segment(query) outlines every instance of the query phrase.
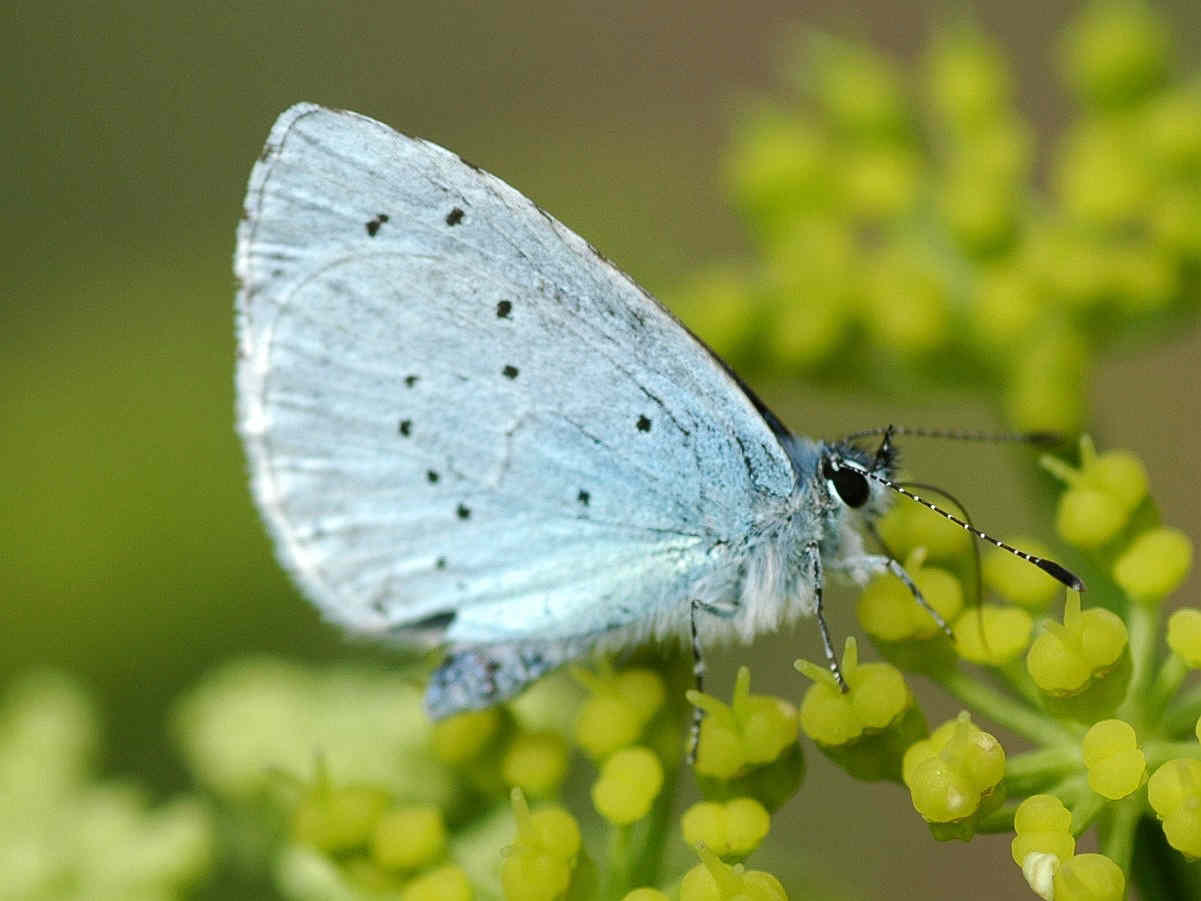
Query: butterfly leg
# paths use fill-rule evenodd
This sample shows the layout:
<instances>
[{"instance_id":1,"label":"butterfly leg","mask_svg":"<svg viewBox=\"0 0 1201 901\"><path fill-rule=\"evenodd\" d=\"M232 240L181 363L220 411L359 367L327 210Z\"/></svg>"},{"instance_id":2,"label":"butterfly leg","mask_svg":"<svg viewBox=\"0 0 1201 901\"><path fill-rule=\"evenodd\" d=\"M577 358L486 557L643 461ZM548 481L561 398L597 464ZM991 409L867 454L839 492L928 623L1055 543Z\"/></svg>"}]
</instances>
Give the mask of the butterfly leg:
<instances>
[{"instance_id":1,"label":"butterfly leg","mask_svg":"<svg viewBox=\"0 0 1201 901\"><path fill-rule=\"evenodd\" d=\"M816 542L812 542L805 547L810 560L815 602L815 615L817 620L825 654L832 673L841 691L845 693L849 690L840 668L824 614L823 603L823 571L819 547Z\"/></svg>"},{"instance_id":2,"label":"butterfly leg","mask_svg":"<svg viewBox=\"0 0 1201 901\"><path fill-rule=\"evenodd\" d=\"M887 569L903 583L913 596L915 600L931 617L945 634L953 640L954 636L952 629L943 617L925 598L899 561L890 557L887 564Z\"/></svg>"},{"instance_id":3,"label":"butterfly leg","mask_svg":"<svg viewBox=\"0 0 1201 901\"><path fill-rule=\"evenodd\" d=\"M954 638L953 631L942 615L927 601L901 563L892 556L874 555L865 555L847 559L843 564L848 570L862 572L879 571L888 571L899 579L911 593L915 600L931 617L948 638Z\"/></svg>"},{"instance_id":4,"label":"butterfly leg","mask_svg":"<svg viewBox=\"0 0 1201 901\"><path fill-rule=\"evenodd\" d=\"M697 622L698 612L705 612L725 619L732 618L738 611L738 604L721 605L704 603L693 599L690 604L690 636L693 664L692 669L695 690L699 693L703 691L704 677L706 670ZM689 766L695 764L704 712L700 707L694 707L689 732L687 747L687 762Z\"/></svg>"}]
</instances>

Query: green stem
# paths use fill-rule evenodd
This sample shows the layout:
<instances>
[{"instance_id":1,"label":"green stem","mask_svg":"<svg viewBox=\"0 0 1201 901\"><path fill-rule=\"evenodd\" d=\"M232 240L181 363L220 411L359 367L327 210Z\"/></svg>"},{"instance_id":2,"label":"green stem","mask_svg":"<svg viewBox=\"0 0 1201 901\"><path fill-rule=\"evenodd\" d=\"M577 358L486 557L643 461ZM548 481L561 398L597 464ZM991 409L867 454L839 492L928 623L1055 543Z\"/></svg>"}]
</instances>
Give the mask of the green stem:
<instances>
[{"instance_id":1,"label":"green stem","mask_svg":"<svg viewBox=\"0 0 1201 901\"><path fill-rule=\"evenodd\" d=\"M673 799L685 768L679 767L673 775L669 775L666 785L654 804L650 814L641 825L643 838L629 869L630 885L654 885L658 883L662 866L664 862L664 848L670 828L670 817Z\"/></svg>"},{"instance_id":2,"label":"green stem","mask_svg":"<svg viewBox=\"0 0 1201 901\"><path fill-rule=\"evenodd\" d=\"M1078 837L1091 826L1094 821L1105 808L1107 800L1089 789L1085 783L1084 790L1078 800L1071 808L1072 815L1071 828L1072 834Z\"/></svg>"},{"instance_id":3,"label":"green stem","mask_svg":"<svg viewBox=\"0 0 1201 901\"><path fill-rule=\"evenodd\" d=\"M1194 741L1148 741L1143 746L1143 750L1149 770L1153 770L1167 761L1178 758L1184 758L1201 759L1201 743Z\"/></svg>"},{"instance_id":4,"label":"green stem","mask_svg":"<svg viewBox=\"0 0 1201 901\"><path fill-rule=\"evenodd\" d=\"M978 821L975 830L978 834L995 834L1012 832L1014 828L1014 817L1018 803L1008 803Z\"/></svg>"},{"instance_id":5,"label":"green stem","mask_svg":"<svg viewBox=\"0 0 1201 901\"><path fill-rule=\"evenodd\" d=\"M1151 607L1131 602L1127 615L1128 633L1128 645L1132 668L1126 703L1123 708L1124 719L1137 719L1133 712L1143 709L1153 675L1157 645L1156 640L1160 618L1158 605Z\"/></svg>"},{"instance_id":6,"label":"green stem","mask_svg":"<svg viewBox=\"0 0 1201 901\"><path fill-rule=\"evenodd\" d=\"M1066 724L1061 724L1001 693L960 669L939 673L937 679L945 689L974 710L1034 742L1046 746L1079 744L1077 736Z\"/></svg>"},{"instance_id":7,"label":"green stem","mask_svg":"<svg viewBox=\"0 0 1201 901\"><path fill-rule=\"evenodd\" d=\"M1079 746L1054 745L1007 758L1005 773L1007 787L1010 792L1027 795L1046 787L1065 775L1079 770L1082 764Z\"/></svg>"},{"instance_id":8,"label":"green stem","mask_svg":"<svg viewBox=\"0 0 1201 901\"><path fill-rule=\"evenodd\" d=\"M611 825L609 829L608 857L604 880L604 890L602 897L620 898L625 895L629 886L631 870L630 848L631 826Z\"/></svg>"},{"instance_id":9,"label":"green stem","mask_svg":"<svg viewBox=\"0 0 1201 901\"><path fill-rule=\"evenodd\" d=\"M1037 686L1030 677L1025 664L1024 658L1019 658L998 669L1010 686L1016 691L1035 709L1042 709L1043 702L1041 694Z\"/></svg>"},{"instance_id":10,"label":"green stem","mask_svg":"<svg viewBox=\"0 0 1201 901\"><path fill-rule=\"evenodd\" d=\"M1201 709L1201 683L1198 683L1185 690L1175 702L1178 705Z\"/></svg>"},{"instance_id":11,"label":"green stem","mask_svg":"<svg viewBox=\"0 0 1201 901\"><path fill-rule=\"evenodd\" d=\"M1201 713L1201 693L1196 690L1191 690L1184 693L1167 706L1159 720L1158 729L1159 734L1175 736L1192 732Z\"/></svg>"},{"instance_id":12,"label":"green stem","mask_svg":"<svg viewBox=\"0 0 1201 901\"><path fill-rule=\"evenodd\" d=\"M1201 897L1201 874L1178 852L1168 845L1160 825L1150 818L1145 816L1140 819L1136 833L1135 850L1128 882L1137 892L1140 898L1162 901L1185 901Z\"/></svg>"},{"instance_id":13,"label":"green stem","mask_svg":"<svg viewBox=\"0 0 1201 901\"><path fill-rule=\"evenodd\" d=\"M1143 808L1143 801L1137 795L1112 804L1111 815L1100 839L1102 853L1116 863L1124 873L1129 873L1133 853L1135 833Z\"/></svg>"},{"instance_id":14,"label":"green stem","mask_svg":"<svg viewBox=\"0 0 1201 901\"><path fill-rule=\"evenodd\" d=\"M1159 669L1144 708L1147 723L1152 726L1159 721L1163 710L1172 696L1176 694L1190 670L1187 664L1175 653L1171 653L1165 659Z\"/></svg>"}]
</instances>

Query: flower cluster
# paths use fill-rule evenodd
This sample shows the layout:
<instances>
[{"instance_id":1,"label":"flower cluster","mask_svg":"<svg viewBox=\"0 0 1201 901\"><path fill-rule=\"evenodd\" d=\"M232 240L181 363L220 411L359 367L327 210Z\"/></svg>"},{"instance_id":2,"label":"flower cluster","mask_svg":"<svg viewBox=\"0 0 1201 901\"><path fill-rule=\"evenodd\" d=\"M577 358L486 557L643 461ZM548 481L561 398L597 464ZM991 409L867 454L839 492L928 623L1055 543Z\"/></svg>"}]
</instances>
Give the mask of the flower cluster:
<instances>
[{"instance_id":1,"label":"flower cluster","mask_svg":"<svg viewBox=\"0 0 1201 901\"><path fill-rule=\"evenodd\" d=\"M1181 862L1201 857L1201 691L1181 689L1189 670L1201 667L1201 609L1181 608L1167 620L1166 641L1160 642L1164 600L1184 582L1192 563L1192 544L1181 531L1160 524L1142 462L1127 452L1098 453L1085 437L1078 467L1047 457L1043 465L1064 483L1057 520L1060 537L1076 551L1090 587L1087 608L1080 594L1069 590L1061 617L1049 616L1048 606L1063 589L1021 560L1018 568L995 552L983 565L987 586L1012 605L933 605L953 624L954 643L937 630L897 627L917 606L911 594L869 584L858 607L862 628L889 663L860 665L853 641L844 656L849 692L839 694L828 672L811 663L797 664L814 682L802 706L801 727L823 752L855 777L901 780L935 838L968 840L981 832L1014 831L1013 856L1032 889L1044 898L1101 901L1123 897L1135 855L1179 853ZM927 735L901 671L918 672L934 680L970 709ZM1034 743L1034 749L1011 755L977 723L989 719ZM1075 854L1076 838L1095 827L1102 854ZM943 554L941 578L957 581L964 561ZM910 554L911 574L920 585L926 558ZM916 520L904 530L910 541L922 542L922 530ZM906 722L920 734L897 741ZM1142 820L1161 823L1159 830L1139 829ZM864 749L876 767L864 765Z\"/></svg>"},{"instance_id":2,"label":"flower cluster","mask_svg":"<svg viewBox=\"0 0 1201 901\"><path fill-rule=\"evenodd\" d=\"M1033 131L1013 106L1014 76L1002 51L981 32L965 24L938 32L916 71L907 71L868 47L813 35L796 50L785 71L790 96L761 103L739 126L728 169L729 189L756 242L757 254L749 263L722 265L700 275L673 299L681 315L741 367L846 380L895 395L943 384L950 365L959 385L1003 401L1007 418L1024 429L1076 429L1086 421L1086 377L1097 354L1129 332L1177 323L1182 311L1195 311L1201 250L1201 85L1173 76L1168 25L1142 2L1093 2L1066 31L1056 51L1065 87L1077 101L1079 114L1050 154L1049 191L1036 185Z\"/></svg>"},{"instance_id":3,"label":"flower cluster","mask_svg":"<svg viewBox=\"0 0 1201 901\"><path fill-rule=\"evenodd\" d=\"M147 802L147 792L133 783L95 780L93 772L101 731L93 702L75 682L58 673L35 672L11 683L0 701L0 900L55 901L65 898L123 901L130 898L167 899L190 897L191 890L211 872L216 858L216 823L207 805L195 796L180 796L156 807Z\"/></svg>"},{"instance_id":4,"label":"flower cluster","mask_svg":"<svg viewBox=\"0 0 1201 901\"><path fill-rule=\"evenodd\" d=\"M851 637L842 656L845 692L824 664L795 662L810 684L800 698L752 693L750 669L740 669L729 698L687 690L687 668L633 657L618 669L604 660L544 679L512 703L431 723L422 710L419 673L361 666L317 668L260 658L218 668L175 705L171 732L200 793L153 807L134 786L94 780L91 760L99 736L91 703L60 676L36 675L13 685L0 707L0 898L58 898L67 884L82 898L175 898L216 869L217 848L237 849L226 866L294 901L559 901L783 901L781 880L747 863L771 834L773 815L799 791L805 769L800 734L852 777L901 786L935 839L969 840L982 833L1012 833L1013 881L1055 901L1117 901L1131 882L1147 897L1162 897L1156 877L1201 895L1195 875L1164 868L1201 858L1201 690L1186 681L1201 664L1201 608L1164 609L1192 567L1192 541L1160 521L1143 463L1130 452L1098 451L1085 439L1077 461L1043 461L1061 485L1055 527L1089 585L1087 600L1014 555L990 550L977 573L966 532L916 504L898 503L877 528L931 609L891 574L869 583L856 603L860 626L879 659L867 662ZM1097 354L1129 333L1176 322L1195 310L1201 266L1201 88L1172 75L1167 25L1138 0L1089 4L1059 45L1060 73L1082 111L1051 156L1048 193L1033 187L1033 132L1013 107L1012 75L1000 50L970 27L939 33L915 78L868 48L824 37L812 38L787 73L798 97L762 105L740 125L728 172L731 191L757 241L754 261L707 271L676 299L687 321L742 368L844 379L891 392L956 381L1002 401L1008 419L1024 429L1071 429L1086 420L1086 373ZM959 699L963 713L930 725L908 681L919 673ZM704 712L694 767L684 766L688 716ZM1037 556L1059 555L1027 535L1007 540ZM1101 853L1078 853L1077 838L1093 830ZM1008 732L1033 746L1016 751Z\"/></svg>"},{"instance_id":5,"label":"flower cluster","mask_svg":"<svg viewBox=\"0 0 1201 901\"><path fill-rule=\"evenodd\" d=\"M707 799L688 806L673 828L671 799L684 772L686 693L657 670L637 665L616 670L605 661L545 679L511 704L430 722L421 709L420 688L406 676L363 667L339 667L321 671L273 660L250 660L220 669L177 705L173 729L197 779L268 853L267 874L282 896L300 901L334 897L348 899L553 901L564 897L661 901L672 884L680 901L717 901L740 898L780 901L787 896L776 877L741 864L769 834L771 811L797 792L802 770L796 709L784 700L750 693L749 671L742 669L731 704L691 692L692 699L708 710L696 772ZM698 863L684 875L661 872L668 836L693 848ZM569 809L566 783L574 772L588 781L591 817Z\"/></svg>"}]
</instances>

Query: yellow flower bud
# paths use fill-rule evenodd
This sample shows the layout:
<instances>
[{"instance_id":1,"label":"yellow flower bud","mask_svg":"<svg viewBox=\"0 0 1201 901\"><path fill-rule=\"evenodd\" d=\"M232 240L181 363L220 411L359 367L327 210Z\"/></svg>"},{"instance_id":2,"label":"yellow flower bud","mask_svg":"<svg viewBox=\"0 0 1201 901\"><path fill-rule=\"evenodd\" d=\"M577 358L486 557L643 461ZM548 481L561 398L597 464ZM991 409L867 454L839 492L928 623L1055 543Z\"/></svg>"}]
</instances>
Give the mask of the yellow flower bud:
<instances>
[{"instance_id":1,"label":"yellow flower bud","mask_svg":"<svg viewBox=\"0 0 1201 901\"><path fill-rule=\"evenodd\" d=\"M591 694L581 707L576 719L576 740L585 751L599 760L618 749L632 744L638 740L650 720L662 706L666 697L666 688L661 675L647 669L631 669L614 674L606 663L598 674L581 668L573 668L572 675L589 689Z\"/></svg>"},{"instance_id":2,"label":"yellow flower bud","mask_svg":"<svg viewBox=\"0 0 1201 901\"><path fill-rule=\"evenodd\" d=\"M1134 728L1121 719L1107 719L1094 724L1085 736L1083 742L1083 759L1088 772L1089 787L1098 794L1111 800L1124 798L1136 790L1141 784L1146 771L1146 762L1142 751L1138 746Z\"/></svg>"},{"instance_id":3,"label":"yellow flower bud","mask_svg":"<svg viewBox=\"0 0 1201 901\"><path fill-rule=\"evenodd\" d=\"M625 895L622 901L669 901L669 896L658 889L647 887L633 889Z\"/></svg>"},{"instance_id":4,"label":"yellow flower bud","mask_svg":"<svg viewBox=\"0 0 1201 901\"><path fill-rule=\"evenodd\" d=\"M844 197L848 213L855 219L872 221L896 218L910 209L918 195L922 173L919 159L912 152L891 146L863 150L849 154L840 167L842 174Z\"/></svg>"},{"instance_id":5,"label":"yellow flower bud","mask_svg":"<svg viewBox=\"0 0 1201 901\"><path fill-rule=\"evenodd\" d=\"M864 272L863 299L865 304L863 324L879 344L906 355L924 354L939 347L949 338L951 326L949 295L950 291L945 274L916 248L898 245L879 250Z\"/></svg>"},{"instance_id":6,"label":"yellow flower bud","mask_svg":"<svg viewBox=\"0 0 1201 901\"><path fill-rule=\"evenodd\" d=\"M900 579L890 573L874 578L862 591L857 606L858 617L865 630L880 641L893 642L934 638L942 634L941 628L929 612L917 603L913 595ZM925 600L949 623L957 616L963 605L963 591L958 579L947 570L922 566L925 554L919 549L911 553L905 562L905 567Z\"/></svg>"},{"instance_id":7,"label":"yellow flower bud","mask_svg":"<svg viewBox=\"0 0 1201 901\"><path fill-rule=\"evenodd\" d=\"M1161 80L1168 66L1170 37L1163 21L1149 6L1139 3L1111 3L1091 3L1071 24L1064 37L1061 49L1061 65L1068 82L1087 101L1102 107L1124 106L1142 97Z\"/></svg>"},{"instance_id":8,"label":"yellow flower bud","mask_svg":"<svg viewBox=\"0 0 1201 901\"><path fill-rule=\"evenodd\" d=\"M1057 516L1057 529L1064 539L1080 547L1092 548L1101 546L1114 537L1125 525L1130 515L1146 495L1149 483L1145 467L1137 457L1126 451L1111 451L1098 455L1091 440L1086 435L1080 440L1081 466L1077 469L1054 457L1044 456L1041 461L1042 465L1070 487L1060 498Z\"/></svg>"},{"instance_id":9,"label":"yellow flower bud","mask_svg":"<svg viewBox=\"0 0 1201 901\"><path fill-rule=\"evenodd\" d=\"M866 731L878 731L890 726L913 702L913 697L899 670L887 663L859 664L856 644L852 636L846 642L842 663L843 674L848 686L848 692L842 692L828 669L800 659L793 665L815 683L807 691L801 707L800 722L805 732L813 741L830 746L844 745L859 738Z\"/></svg>"},{"instance_id":10,"label":"yellow flower bud","mask_svg":"<svg viewBox=\"0 0 1201 901\"><path fill-rule=\"evenodd\" d=\"M1148 802L1163 823L1164 833L1170 845L1191 858L1201 858L1201 760L1183 758L1168 761L1158 768L1148 781Z\"/></svg>"},{"instance_id":11,"label":"yellow flower bud","mask_svg":"<svg viewBox=\"0 0 1201 901\"><path fill-rule=\"evenodd\" d=\"M1068 859L1075 853L1075 840L1070 831L1071 814L1059 799L1052 795L1040 794L1024 799L1015 812L1014 819L1015 837L1011 843L1012 857L1019 867L1025 868L1030 855L1037 853L1053 855L1060 863Z\"/></svg>"},{"instance_id":12,"label":"yellow flower bud","mask_svg":"<svg viewBox=\"0 0 1201 901\"><path fill-rule=\"evenodd\" d=\"M550 732L523 733L516 736L507 750L502 761L502 775L507 785L520 787L529 795L536 798L544 798L556 793L566 776L569 759L567 743L558 734Z\"/></svg>"},{"instance_id":13,"label":"yellow flower bud","mask_svg":"<svg viewBox=\"0 0 1201 901\"><path fill-rule=\"evenodd\" d=\"M700 802L693 805L683 815L681 825L685 841L692 846L702 844L720 856L744 856L752 852L766 836L770 827L770 816L762 804L751 798L736 798L725 803L713 802Z\"/></svg>"},{"instance_id":14,"label":"yellow flower bud","mask_svg":"<svg viewBox=\"0 0 1201 901\"><path fill-rule=\"evenodd\" d=\"M1081 337L1073 332L1061 329L1043 329L1034 335L1027 334L1023 343L1014 348L1014 357L1006 383L1005 409L1015 427L1028 430L1072 430L1083 419L1087 376L1091 363L1091 351ZM1070 284L1080 291L1079 284L1089 285L1089 271L1092 261L1083 259L1076 268L1085 271L1073 275ZM1059 271L1069 267L1070 261L1059 259L1055 261Z\"/></svg>"},{"instance_id":15,"label":"yellow flower bud","mask_svg":"<svg viewBox=\"0 0 1201 901\"><path fill-rule=\"evenodd\" d=\"M627 825L647 816L663 785L663 767L658 757L649 749L635 746L614 752L603 764L599 777L592 787L592 799L597 811L610 822L619 825Z\"/></svg>"},{"instance_id":16,"label":"yellow flower bud","mask_svg":"<svg viewBox=\"0 0 1201 901\"><path fill-rule=\"evenodd\" d=\"M390 795L381 789L350 786L335 788L318 784L303 798L293 813L292 832L296 840L327 852L343 851L366 843L380 817L391 802Z\"/></svg>"},{"instance_id":17,"label":"yellow flower bud","mask_svg":"<svg viewBox=\"0 0 1201 901\"><path fill-rule=\"evenodd\" d=\"M965 820L977 811L983 797L992 791L1004 775L1005 751L994 737L975 726L965 711L958 717L940 726L928 739L917 742L906 751L903 762L902 778L909 790L915 807L927 822L944 823Z\"/></svg>"},{"instance_id":18,"label":"yellow flower bud","mask_svg":"<svg viewBox=\"0 0 1201 901\"><path fill-rule=\"evenodd\" d=\"M1121 901L1125 896L1125 877L1121 869L1109 858L1099 854L1085 854L1074 856L1060 865L1053 878L1054 901Z\"/></svg>"},{"instance_id":19,"label":"yellow flower bud","mask_svg":"<svg viewBox=\"0 0 1201 901\"><path fill-rule=\"evenodd\" d=\"M1062 584L1045 572L1010 553L999 549L994 549L985 555L982 564L982 574L985 584L999 595L1027 609L1037 611L1045 609L1062 591ZM1053 559L1054 555L1049 548L1037 540L1023 536L1016 536L1005 540L1010 544L1036 556Z\"/></svg>"},{"instance_id":20,"label":"yellow flower bud","mask_svg":"<svg viewBox=\"0 0 1201 901\"><path fill-rule=\"evenodd\" d=\"M511 795L517 827L517 839L502 863L501 880L506 901L554 901L567 890L580 846L580 831L575 819L561 807L550 805L531 813L520 789L514 788Z\"/></svg>"},{"instance_id":21,"label":"yellow flower bud","mask_svg":"<svg viewBox=\"0 0 1201 901\"><path fill-rule=\"evenodd\" d=\"M1027 656L1027 669L1033 680L1043 691L1055 696L1068 696L1080 693L1094 680L1102 677L1116 665L1127 647L1127 632L1125 624L1116 614L1102 608L1091 608L1081 612L1079 593L1069 592L1062 625L1054 622L1045 623L1043 632L1034 641Z\"/></svg>"},{"instance_id":22,"label":"yellow flower bud","mask_svg":"<svg viewBox=\"0 0 1201 901\"><path fill-rule=\"evenodd\" d=\"M1117 534L1127 521L1127 512L1112 495L1098 489L1074 488L1061 494L1056 513L1056 531L1066 541L1081 548L1094 548L1103 545Z\"/></svg>"},{"instance_id":23,"label":"yellow flower bud","mask_svg":"<svg viewBox=\"0 0 1201 901\"><path fill-rule=\"evenodd\" d=\"M446 832L442 812L437 806L430 804L420 804L400 807L387 811L376 822L372 840L372 857L380 867L390 870L413 869L427 865L442 855L446 844Z\"/></svg>"},{"instance_id":24,"label":"yellow flower bud","mask_svg":"<svg viewBox=\"0 0 1201 901\"><path fill-rule=\"evenodd\" d=\"M750 694L750 669L742 666L737 675L731 704L727 705L712 696L691 690L686 694L689 702L705 711L697 752L696 769L699 774L724 779L733 778L748 768L773 762L796 741L798 724L796 709L784 700L771 696Z\"/></svg>"},{"instance_id":25,"label":"yellow flower bud","mask_svg":"<svg viewBox=\"0 0 1201 901\"><path fill-rule=\"evenodd\" d=\"M939 515L918 504L894 504L879 521L877 527L886 544L901 559L907 560L916 549L924 547L927 558L934 560L955 559L971 548L971 538L963 529Z\"/></svg>"},{"instance_id":26,"label":"yellow flower bud","mask_svg":"<svg viewBox=\"0 0 1201 901\"><path fill-rule=\"evenodd\" d=\"M1019 266L1009 266L982 271L974 299L974 311L971 322L982 344L990 348L998 346L1007 348L1025 339L1040 314L1044 302L1040 287L1027 269Z\"/></svg>"},{"instance_id":27,"label":"yellow flower bud","mask_svg":"<svg viewBox=\"0 0 1201 901\"><path fill-rule=\"evenodd\" d=\"M462 868L452 864L435 869L419 876L408 883L401 892L400 901L471 901L473 893L468 877Z\"/></svg>"},{"instance_id":28,"label":"yellow flower bud","mask_svg":"<svg viewBox=\"0 0 1201 901\"><path fill-rule=\"evenodd\" d=\"M927 90L933 107L944 118L961 127L977 126L1004 112L1010 102L1012 79L1003 53L981 34L966 29L943 36L935 42L927 64Z\"/></svg>"},{"instance_id":29,"label":"yellow flower bud","mask_svg":"<svg viewBox=\"0 0 1201 901\"><path fill-rule=\"evenodd\" d=\"M830 40L816 48L811 58L812 68L807 75L819 103L838 128L852 134L867 136L885 136L896 132L906 120L906 108L901 78L886 59L866 47Z\"/></svg>"},{"instance_id":30,"label":"yellow flower bud","mask_svg":"<svg viewBox=\"0 0 1201 901\"><path fill-rule=\"evenodd\" d=\"M746 871L740 863L733 866L723 863L715 853L702 845L695 848L702 863L688 871L682 879L680 889L680 901L787 901L787 896L778 879L766 872L754 870Z\"/></svg>"},{"instance_id":31,"label":"yellow flower bud","mask_svg":"<svg viewBox=\"0 0 1201 901\"><path fill-rule=\"evenodd\" d=\"M831 148L822 128L797 116L787 116L772 112L758 115L737 137L728 172L728 178L735 201L762 238L772 244L789 231L796 221L799 210L829 203L831 175Z\"/></svg>"},{"instance_id":32,"label":"yellow flower bud","mask_svg":"<svg viewBox=\"0 0 1201 901\"><path fill-rule=\"evenodd\" d=\"M986 604L964 612L953 624L956 650L963 659L976 663L998 666L1013 660L1025 650L1029 642L1033 624L1030 614L1020 608Z\"/></svg>"},{"instance_id":33,"label":"yellow flower bud","mask_svg":"<svg viewBox=\"0 0 1201 901\"><path fill-rule=\"evenodd\" d=\"M1122 554L1112 568L1114 579L1134 601L1141 603L1154 603L1176 590L1188 575L1192 561L1192 544L1187 535L1178 529L1166 527L1157 527L1140 534Z\"/></svg>"},{"instance_id":34,"label":"yellow flower bud","mask_svg":"<svg viewBox=\"0 0 1201 901\"><path fill-rule=\"evenodd\" d=\"M1183 608L1174 612L1168 620L1167 641L1172 651L1191 668L1201 668L1201 609L1193 608Z\"/></svg>"},{"instance_id":35,"label":"yellow flower bud","mask_svg":"<svg viewBox=\"0 0 1201 901\"><path fill-rule=\"evenodd\" d=\"M442 760L451 764L463 764L477 757L497 733L501 724L501 714L496 708L464 712L439 720L434 724L433 743L435 751Z\"/></svg>"}]
</instances>

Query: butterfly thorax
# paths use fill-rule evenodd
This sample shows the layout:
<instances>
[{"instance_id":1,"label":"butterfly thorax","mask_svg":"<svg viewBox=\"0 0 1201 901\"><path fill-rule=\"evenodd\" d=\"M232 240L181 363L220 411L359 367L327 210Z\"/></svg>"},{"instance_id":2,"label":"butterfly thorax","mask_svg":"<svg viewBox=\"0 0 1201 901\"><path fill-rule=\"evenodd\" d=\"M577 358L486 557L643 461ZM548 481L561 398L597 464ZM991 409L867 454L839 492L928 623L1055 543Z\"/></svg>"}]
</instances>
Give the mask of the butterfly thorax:
<instances>
[{"instance_id":1,"label":"butterfly thorax","mask_svg":"<svg viewBox=\"0 0 1201 901\"><path fill-rule=\"evenodd\" d=\"M861 583L871 572L856 563L870 558L863 544L864 528L887 509L891 499L885 487L859 474L838 469L840 462L891 477L894 459L891 452L879 457L851 444L822 442L791 435L782 440L796 471L796 482L791 497L760 511L746 553L738 603L737 630L743 641L803 616L812 615L815 609L815 566ZM814 553L821 559L815 564Z\"/></svg>"}]
</instances>

